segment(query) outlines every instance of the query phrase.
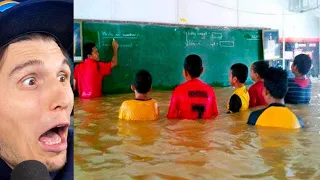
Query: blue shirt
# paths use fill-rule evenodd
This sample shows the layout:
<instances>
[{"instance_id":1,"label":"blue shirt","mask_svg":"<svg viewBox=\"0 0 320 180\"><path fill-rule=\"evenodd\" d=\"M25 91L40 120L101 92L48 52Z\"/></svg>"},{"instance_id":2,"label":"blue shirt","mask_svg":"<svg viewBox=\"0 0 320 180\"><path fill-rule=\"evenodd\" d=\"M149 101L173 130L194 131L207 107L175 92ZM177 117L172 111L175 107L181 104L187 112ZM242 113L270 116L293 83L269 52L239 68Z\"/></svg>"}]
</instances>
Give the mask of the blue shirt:
<instances>
[{"instance_id":1,"label":"blue shirt","mask_svg":"<svg viewBox=\"0 0 320 180\"><path fill-rule=\"evenodd\" d=\"M74 142L73 138L74 136L74 132L72 128L69 128L68 131L68 136L67 140L68 144L67 151L67 161L64 167L61 169L59 171L50 173L51 179L54 180L73 180L74 178L74 158L73 160L74 154ZM0 180L10 180L10 175L12 171L12 169L6 164L4 160L0 159Z\"/></svg>"},{"instance_id":2,"label":"blue shirt","mask_svg":"<svg viewBox=\"0 0 320 180\"><path fill-rule=\"evenodd\" d=\"M287 93L285 97L285 103L292 104L309 104L311 98L311 94L312 86L310 79L288 79L288 89Z\"/></svg>"}]
</instances>

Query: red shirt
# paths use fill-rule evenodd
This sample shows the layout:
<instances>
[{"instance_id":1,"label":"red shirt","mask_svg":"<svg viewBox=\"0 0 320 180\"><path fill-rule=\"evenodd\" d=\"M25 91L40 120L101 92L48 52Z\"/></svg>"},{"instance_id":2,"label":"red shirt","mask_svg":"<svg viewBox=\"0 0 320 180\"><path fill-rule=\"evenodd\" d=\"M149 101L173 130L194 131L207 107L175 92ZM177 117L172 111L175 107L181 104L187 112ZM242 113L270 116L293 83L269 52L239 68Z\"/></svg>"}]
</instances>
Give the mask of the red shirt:
<instances>
[{"instance_id":1,"label":"red shirt","mask_svg":"<svg viewBox=\"0 0 320 180\"><path fill-rule=\"evenodd\" d=\"M264 98L263 93L264 84L263 81L259 81L251 86L248 91L249 91L250 99L249 103L249 107L262 106L268 105L267 104Z\"/></svg>"},{"instance_id":2,"label":"red shirt","mask_svg":"<svg viewBox=\"0 0 320 180\"><path fill-rule=\"evenodd\" d=\"M90 59L86 59L86 60L75 67L74 76L77 86L80 98L91 98L98 97L102 96L102 83L103 77L110 74L111 72L111 62L100 62Z\"/></svg>"},{"instance_id":3,"label":"red shirt","mask_svg":"<svg viewBox=\"0 0 320 180\"><path fill-rule=\"evenodd\" d=\"M167 116L168 119L210 119L216 117L218 113L216 98L215 93L212 87L208 85L197 79L192 79L180 85L174 89L171 99L169 110Z\"/></svg>"}]
</instances>

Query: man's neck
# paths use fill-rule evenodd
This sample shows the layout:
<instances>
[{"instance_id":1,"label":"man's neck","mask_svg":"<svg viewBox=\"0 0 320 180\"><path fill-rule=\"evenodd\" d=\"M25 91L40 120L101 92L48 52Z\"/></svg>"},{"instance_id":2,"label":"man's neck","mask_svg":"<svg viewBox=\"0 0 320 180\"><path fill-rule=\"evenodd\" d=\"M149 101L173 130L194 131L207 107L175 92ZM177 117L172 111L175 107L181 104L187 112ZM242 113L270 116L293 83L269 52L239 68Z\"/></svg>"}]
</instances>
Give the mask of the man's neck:
<instances>
[{"instance_id":1,"label":"man's neck","mask_svg":"<svg viewBox=\"0 0 320 180\"><path fill-rule=\"evenodd\" d=\"M95 62L99 62L98 61L91 58L87 58L86 60L90 60Z\"/></svg>"},{"instance_id":2,"label":"man's neck","mask_svg":"<svg viewBox=\"0 0 320 180\"><path fill-rule=\"evenodd\" d=\"M262 82L264 80L261 78L257 78L255 81L255 83Z\"/></svg>"},{"instance_id":3,"label":"man's neck","mask_svg":"<svg viewBox=\"0 0 320 180\"><path fill-rule=\"evenodd\" d=\"M237 83L233 86L237 89L240 88L244 86L245 85L241 83Z\"/></svg>"},{"instance_id":4,"label":"man's neck","mask_svg":"<svg viewBox=\"0 0 320 180\"><path fill-rule=\"evenodd\" d=\"M200 77L196 78L187 77L186 80L186 81L193 80L198 80L199 78Z\"/></svg>"},{"instance_id":5,"label":"man's neck","mask_svg":"<svg viewBox=\"0 0 320 180\"><path fill-rule=\"evenodd\" d=\"M269 105L274 103L281 104L285 104L284 101L284 99L280 99L270 98L268 102Z\"/></svg>"},{"instance_id":6,"label":"man's neck","mask_svg":"<svg viewBox=\"0 0 320 180\"><path fill-rule=\"evenodd\" d=\"M151 99L146 95L148 94L143 94L136 92L135 93L135 99L144 100Z\"/></svg>"},{"instance_id":7,"label":"man's neck","mask_svg":"<svg viewBox=\"0 0 320 180\"><path fill-rule=\"evenodd\" d=\"M7 165L9 167L12 169L15 168L13 166L3 159L2 159Z\"/></svg>"},{"instance_id":8,"label":"man's neck","mask_svg":"<svg viewBox=\"0 0 320 180\"><path fill-rule=\"evenodd\" d=\"M296 74L295 73L295 78L298 79L306 79L306 75Z\"/></svg>"}]
</instances>

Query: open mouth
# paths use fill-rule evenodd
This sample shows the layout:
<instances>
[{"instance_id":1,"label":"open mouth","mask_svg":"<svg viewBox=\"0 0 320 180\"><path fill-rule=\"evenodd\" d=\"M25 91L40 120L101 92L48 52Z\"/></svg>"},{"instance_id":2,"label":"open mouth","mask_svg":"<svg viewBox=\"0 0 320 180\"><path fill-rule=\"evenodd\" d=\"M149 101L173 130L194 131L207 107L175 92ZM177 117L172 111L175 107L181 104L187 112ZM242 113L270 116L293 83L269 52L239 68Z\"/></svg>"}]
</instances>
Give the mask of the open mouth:
<instances>
[{"instance_id":1,"label":"open mouth","mask_svg":"<svg viewBox=\"0 0 320 180\"><path fill-rule=\"evenodd\" d=\"M54 152L60 152L66 150L67 146L67 135L69 124L67 123L63 123L65 124L58 124L48 130L39 137L39 142L42 147L45 151Z\"/></svg>"}]
</instances>

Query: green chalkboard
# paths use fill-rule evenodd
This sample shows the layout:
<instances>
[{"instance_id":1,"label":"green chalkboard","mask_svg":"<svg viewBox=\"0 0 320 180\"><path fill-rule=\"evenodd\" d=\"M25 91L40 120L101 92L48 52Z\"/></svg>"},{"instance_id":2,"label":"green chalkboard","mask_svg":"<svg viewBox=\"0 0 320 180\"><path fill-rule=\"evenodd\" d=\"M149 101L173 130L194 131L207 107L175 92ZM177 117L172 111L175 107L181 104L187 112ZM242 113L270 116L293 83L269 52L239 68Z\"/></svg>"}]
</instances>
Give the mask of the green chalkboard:
<instances>
[{"instance_id":1,"label":"green chalkboard","mask_svg":"<svg viewBox=\"0 0 320 180\"><path fill-rule=\"evenodd\" d=\"M230 67L233 63L242 62L249 66L252 62L263 59L261 29L241 29L229 28L170 25L131 23L108 22L98 21L83 21L82 27L83 33L83 42L95 42L99 51L101 61L109 61L112 57L112 47L111 42L114 37L119 43L118 58L118 66L113 69L111 75L104 78L103 89L103 93L117 93L130 91L130 87L134 74L140 69L147 69L153 75L153 89L170 89L184 81L182 73L184 58L188 55L192 53L198 54L202 58L204 67L204 72L201 78L205 82L214 86L228 86L228 72Z\"/></svg>"}]
</instances>

